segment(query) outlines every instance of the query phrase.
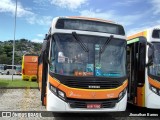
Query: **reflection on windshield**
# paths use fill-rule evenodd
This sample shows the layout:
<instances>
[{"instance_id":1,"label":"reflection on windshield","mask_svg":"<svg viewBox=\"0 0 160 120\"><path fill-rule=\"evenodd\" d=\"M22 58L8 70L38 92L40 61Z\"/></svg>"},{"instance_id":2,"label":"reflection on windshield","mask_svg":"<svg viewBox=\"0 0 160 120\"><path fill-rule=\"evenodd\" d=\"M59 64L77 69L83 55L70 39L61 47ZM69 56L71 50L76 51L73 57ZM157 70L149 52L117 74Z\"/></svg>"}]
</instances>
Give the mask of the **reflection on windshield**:
<instances>
[{"instance_id":1,"label":"reflection on windshield","mask_svg":"<svg viewBox=\"0 0 160 120\"><path fill-rule=\"evenodd\" d=\"M96 50L95 55L95 62L96 60L95 68L96 68L95 72L96 76L100 76L113 77L120 77L125 75L125 46L124 41L120 40L111 40L105 50L102 54L100 53L99 52L99 45L97 44L96 43L95 52ZM99 53L100 54L101 54L99 59L98 56L99 58Z\"/></svg>"},{"instance_id":2,"label":"reflection on windshield","mask_svg":"<svg viewBox=\"0 0 160 120\"><path fill-rule=\"evenodd\" d=\"M155 50L154 52L153 65L149 67L149 70L150 74L154 75L155 76L160 76L160 43L153 43Z\"/></svg>"},{"instance_id":3,"label":"reflection on windshield","mask_svg":"<svg viewBox=\"0 0 160 120\"><path fill-rule=\"evenodd\" d=\"M92 36L78 35L79 38L84 44L88 49L88 52L85 52L73 35L67 34L57 34L57 35L56 39L52 42L52 48L51 63L50 70L55 73L63 75L78 76L88 76L109 77L121 77L126 75L125 65L126 53L125 47L126 43L125 40L112 39L107 46L103 53L102 52L100 56L100 49L104 44L106 41L107 37L98 37Z\"/></svg>"}]
</instances>

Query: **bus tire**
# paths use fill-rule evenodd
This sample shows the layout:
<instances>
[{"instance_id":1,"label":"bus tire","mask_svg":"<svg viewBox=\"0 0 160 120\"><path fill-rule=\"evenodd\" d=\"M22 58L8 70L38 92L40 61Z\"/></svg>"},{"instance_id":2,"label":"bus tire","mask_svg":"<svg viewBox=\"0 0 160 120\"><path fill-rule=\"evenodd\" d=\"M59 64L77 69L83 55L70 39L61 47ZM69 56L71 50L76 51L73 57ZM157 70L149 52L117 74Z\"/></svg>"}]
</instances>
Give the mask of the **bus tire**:
<instances>
[{"instance_id":1,"label":"bus tire","mask_svg":"<svg viewBox=\"0 0 160 120\"><path fill-rule=\"evenodd\" d=\"M7 73L8 76L10 74L8 70Z\"/></svg>"}]
</instances>

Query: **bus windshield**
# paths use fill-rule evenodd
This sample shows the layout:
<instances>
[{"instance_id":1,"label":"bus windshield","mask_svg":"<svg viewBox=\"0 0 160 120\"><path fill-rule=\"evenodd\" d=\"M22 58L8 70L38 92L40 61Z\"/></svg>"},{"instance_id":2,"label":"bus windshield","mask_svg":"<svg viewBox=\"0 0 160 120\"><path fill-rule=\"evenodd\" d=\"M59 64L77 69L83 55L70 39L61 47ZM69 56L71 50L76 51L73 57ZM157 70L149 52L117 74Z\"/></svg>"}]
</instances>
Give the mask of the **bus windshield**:
<instances>
[{"instance_id":1,"label":"bus windshield","mask_svg":"<svg viewBox=\"0 0 160 120\"><path fill-rule=\"evenodd\" d=\"M74 76L86 76L107 77L121 77L126 76L126 68L125 64L126 60L126 41L121 39L113 38L110 41L105 48L102 54L100 51L102 46L103 47L108 37L93 36L85 35L81 35L77 34L78 37L81 42L88 50L89 51L85 51L83 48L75 38L72 34L59 34L61 33L53 35L55 36L52 42L51 62L50 67L50 71L56 73L56 74Z\"/></svg>"},{"instance_id":2,"label":"bus windshield","mask_svg":"<svg viewBox=\"0 0 160 120\"><path fill-rule=\"evenodd\" d=\"M19 71L21 71L22 67L21 69L21 66L16 66L16 70Z\"/></svg>"},{"instance_id":3,"label":"bus windshield","mask_svg":"<svg viewBox=\"0 0 160 120\"><path fill-rule=\"evenodd\" d=\"M155 49L154 53L153 64L152 67L151 65L149 71L151 75L158 76L160 77L160 43L153 43Z\"/></svg>"}]
</instances>

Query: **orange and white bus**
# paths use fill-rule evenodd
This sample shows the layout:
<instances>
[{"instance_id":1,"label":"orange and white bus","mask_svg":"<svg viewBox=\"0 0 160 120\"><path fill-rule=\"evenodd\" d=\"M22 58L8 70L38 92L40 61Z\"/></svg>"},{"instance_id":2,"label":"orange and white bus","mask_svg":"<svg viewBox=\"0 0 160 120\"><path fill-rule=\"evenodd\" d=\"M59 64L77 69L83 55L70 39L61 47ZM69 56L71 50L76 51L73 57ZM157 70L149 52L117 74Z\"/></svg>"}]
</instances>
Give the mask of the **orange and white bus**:
<instances>
[{"instance_id":1,"label":"orange and white bus","mask_svg":"<svg viewBox=\"0 0 160 120\"><path fill-rule=\"evenodd\" d=\"M45 38L42 46L42 50L41 54L39 58L39 68L38 77L39 87L41 92L41 96L42 104L46 106L47 111L61 112L95 112L118 111L125 111L127 102L127 92L126 88L128 83L126 72L126 49L127 43L125 33L123 26L106 20L97 19L82 17L57 17L53 19L53 20L48 33Z\"/></svg>"},{"instance_id":2,"label":"orange and white bus","mask_svg":"<svg viewBox=\"0 0 160 120\"><path fill-rule=\"evenodd\" d=\"M128 102L129 102L137 106L149 108L160 109L160 26L156 26L156 27L149 28L140 32L134 34L128 37L127 45L128 47L127 57L129 77L128 86Z\"/></svg>"},{"instance_id":3,"label":"orange and white bus","mask_svg":"<svg viewBox=\"0 0 160 120\"><path fill-rule=\"evenodd\" d=\"M31 80L29 81L33 80L37 80L37 76L38 64L38 55L30 54L25 54L24 56L23 54L22 63L22 79L25 80Z\"/></svg>"}]
</instances>

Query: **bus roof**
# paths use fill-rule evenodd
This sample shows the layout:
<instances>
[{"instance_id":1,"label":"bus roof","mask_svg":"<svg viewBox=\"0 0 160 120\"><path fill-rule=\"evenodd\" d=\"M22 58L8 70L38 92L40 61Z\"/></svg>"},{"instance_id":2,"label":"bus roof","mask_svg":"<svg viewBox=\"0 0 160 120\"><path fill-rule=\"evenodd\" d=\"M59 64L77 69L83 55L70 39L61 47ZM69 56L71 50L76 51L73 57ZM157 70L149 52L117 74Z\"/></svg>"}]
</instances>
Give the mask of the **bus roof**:
<instances>
[{"instance_id":1,"label":"bus roof","mask_svg":"<svg viewBox=\"0 0 160 120\"><path fill-rule=\"evenodd\" d=\"M17 66L15 65L4 65L7 66Z\"/></svg>"},{"instance_id":2,"label":"bus roof","mask_svg":"<svg viewBox=\"0 0 160 120\"><path fill-rule=\"evenodd\" d=\"M146 31L139 32L130 36L127 37L127 40L129 40L133 39L137 37L144 36L145 37L147 33L147 29Z\"/></svg>"},{"instance_id":3,"label":"bus roof","mask_svg":"<svg viewBox=\"0 0 160 120\"><path fill-rule=\"evenodd\" d=\"M39 56L36 54L24 54L24 56Z\"/></svg>"},{"instance_id":4,"label":"bus roof","mask_svg":"<svg viewBox=\"0 0 160 120\"><path fill-rule=\"evenodd\" d=\"M128 36L127 35L127 40L130 40L134 38L142 36L147 37L147 31L150 30L152 31L156 29L160 29L160 25L156 25L156 26L151 27L143 29L144 30L137 31L137 32L132 34Z\"/></svg>"}]
</instances>

